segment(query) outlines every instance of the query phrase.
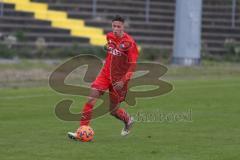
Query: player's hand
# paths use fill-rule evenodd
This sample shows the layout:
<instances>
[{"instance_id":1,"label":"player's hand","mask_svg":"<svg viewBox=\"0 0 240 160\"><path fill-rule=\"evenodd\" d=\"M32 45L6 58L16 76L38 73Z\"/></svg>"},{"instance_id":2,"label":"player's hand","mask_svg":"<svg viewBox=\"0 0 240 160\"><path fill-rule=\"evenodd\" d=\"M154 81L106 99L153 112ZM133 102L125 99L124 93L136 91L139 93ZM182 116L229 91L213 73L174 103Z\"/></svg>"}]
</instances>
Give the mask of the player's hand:
<instances>
[{"instance_id":1,"label":"player's hand","mask_svg":"<svg viewBox=\"0 0 240 160\"><path fill-rule=\"evenodd\" d=\"M105 46L104 44L104 49L108 51L111 51L115 49L116 47L116 46L115 42L112 41L108 42Z\"/></svg>"},{"instance_id":2,"label":"player's hand","mask_svg":"<svg viewBox=\"0 0 240 160\"><path fill-rule=\"evenodd\" d=\"M123 88L124 84L124 82L123 81L119 81L115 83L114 82L113 87L114 89L119 90Z\"/></svg>"}]
</instances>

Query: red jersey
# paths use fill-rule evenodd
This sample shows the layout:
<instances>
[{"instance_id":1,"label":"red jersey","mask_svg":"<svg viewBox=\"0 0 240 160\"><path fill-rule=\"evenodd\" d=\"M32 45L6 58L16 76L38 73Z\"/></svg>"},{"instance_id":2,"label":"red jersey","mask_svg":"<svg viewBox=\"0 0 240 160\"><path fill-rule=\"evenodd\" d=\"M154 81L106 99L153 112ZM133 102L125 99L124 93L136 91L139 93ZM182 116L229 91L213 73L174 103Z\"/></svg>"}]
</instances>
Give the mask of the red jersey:
<instances>
[{"instance_id":1,"label":"red jersey","mask_svg":"<svg viewBox=\"0 0 240 160\"><path fill-rule=\"evenodd\" d=\"M138 56L139 55L136 43L135 42L131 36L124 32L123 36L120 38L116 37L113 33L114 32L111 32L106 35L107 40L107 54L104 65L101 72L108 78L110 79L112 83L113 83L117 82L121 80L125 82L129 80L130 80L131 76L135 69Z\"/></svg>"}]
</instances>

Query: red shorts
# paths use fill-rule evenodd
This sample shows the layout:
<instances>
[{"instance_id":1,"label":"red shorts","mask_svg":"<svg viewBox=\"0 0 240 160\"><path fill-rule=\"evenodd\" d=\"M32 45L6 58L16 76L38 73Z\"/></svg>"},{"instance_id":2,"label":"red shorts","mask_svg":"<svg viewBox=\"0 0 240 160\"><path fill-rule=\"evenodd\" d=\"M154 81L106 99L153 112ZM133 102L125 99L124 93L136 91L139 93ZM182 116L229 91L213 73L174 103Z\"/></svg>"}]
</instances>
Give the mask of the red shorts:
<instances>
[{"instance_id":1,"label":"red shorts","mask_svg":"<svg viewBox=\"0 0 240 160\"><path fill-rule=\"evenodd\" d=\"M126 95L127 93L128 87L128 83L126 82L123 87L122 89L118 90L114 89L113 86L113 85L110 79L105 76L104 74L100 73L96 78L94 82L91 84L91 88L92 88L105 92L107 90L109 90L109 96L110 100L114 102L119 103L125 100Z\"/></svg>"}]
</instances>

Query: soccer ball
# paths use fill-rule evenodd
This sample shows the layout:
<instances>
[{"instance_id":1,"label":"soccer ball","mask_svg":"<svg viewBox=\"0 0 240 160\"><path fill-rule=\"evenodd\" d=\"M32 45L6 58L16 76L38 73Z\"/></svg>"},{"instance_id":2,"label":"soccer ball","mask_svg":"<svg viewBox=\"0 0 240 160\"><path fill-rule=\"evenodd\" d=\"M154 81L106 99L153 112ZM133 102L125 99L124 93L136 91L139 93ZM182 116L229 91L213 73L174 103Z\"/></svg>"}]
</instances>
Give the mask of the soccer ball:
<instances>
[{"instance_id":1,"label":"soccer ball","mask_svg":"<svg viewBox=\"0 0 240 160\"><path fill-rule=\"evenodd\" d=\"M77 134L77 139L83 142L87 142L92 141L94 136L94 132L92 128L89 126L84 125L84 126L79 127L76 132Z\"/></svg>"}]
</instances>

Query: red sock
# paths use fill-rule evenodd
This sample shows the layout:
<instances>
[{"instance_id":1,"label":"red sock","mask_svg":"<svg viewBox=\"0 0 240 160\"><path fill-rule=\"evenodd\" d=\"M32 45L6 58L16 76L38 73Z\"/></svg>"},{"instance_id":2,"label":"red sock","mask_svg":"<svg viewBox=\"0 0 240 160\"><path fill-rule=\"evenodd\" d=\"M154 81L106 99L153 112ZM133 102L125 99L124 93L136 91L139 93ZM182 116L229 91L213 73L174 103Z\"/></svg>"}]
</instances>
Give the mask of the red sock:
<instances>
[{"instance_id":1,"label":"red sock","mask_svg":"<svg viewBox=\"0 0 240 160\"><path fill-rule=\"evenodd\" d=\"M93 107L93 105L86 103L84 106L84 107L82 111L82 116L80 122L80 126L87 125L89 125L91 118L92 111Z\"/></svg>"},{"instance_id":2,"label":"red sock","mask_svg":"<svg viewBox=\"0 0 240 160\"><path fill-rule=\"evenodd\" d=\"M124 109L120 108L116 110L116 117L121 120L126 124L129 122L130 116L129 115Z\"/></svg>"}]
</instances>

